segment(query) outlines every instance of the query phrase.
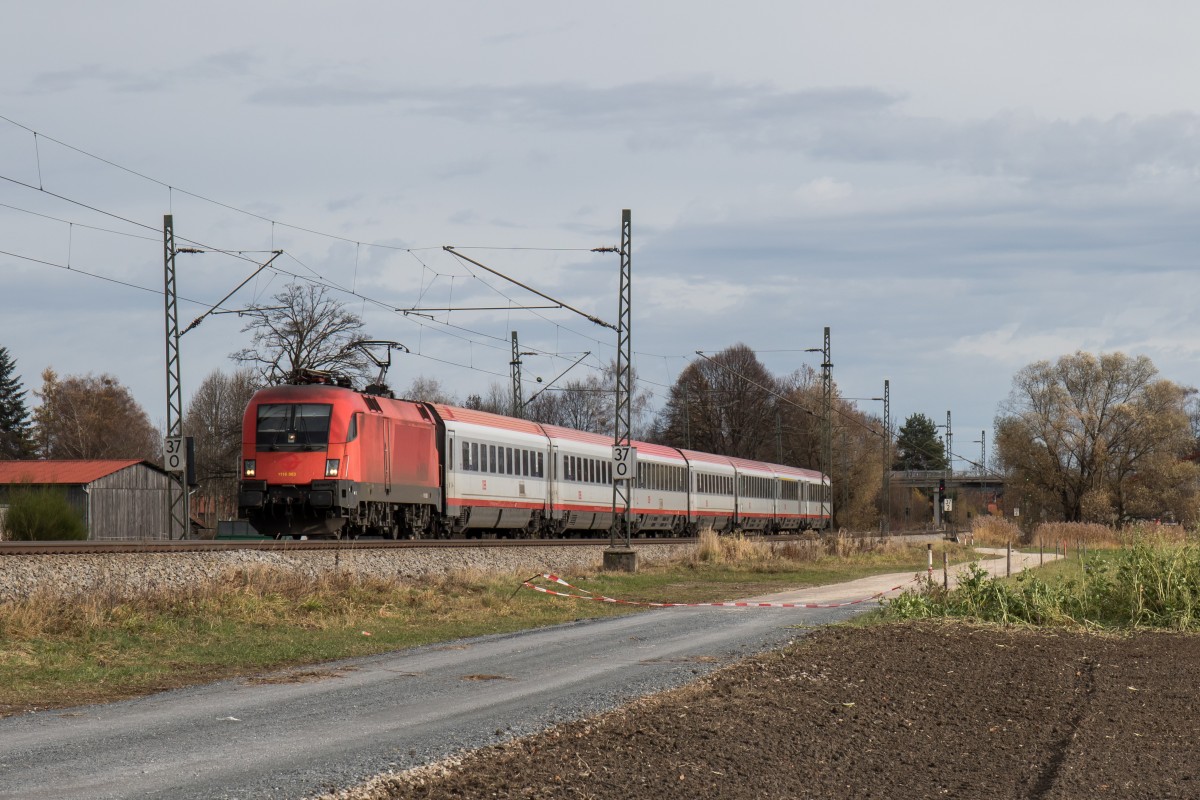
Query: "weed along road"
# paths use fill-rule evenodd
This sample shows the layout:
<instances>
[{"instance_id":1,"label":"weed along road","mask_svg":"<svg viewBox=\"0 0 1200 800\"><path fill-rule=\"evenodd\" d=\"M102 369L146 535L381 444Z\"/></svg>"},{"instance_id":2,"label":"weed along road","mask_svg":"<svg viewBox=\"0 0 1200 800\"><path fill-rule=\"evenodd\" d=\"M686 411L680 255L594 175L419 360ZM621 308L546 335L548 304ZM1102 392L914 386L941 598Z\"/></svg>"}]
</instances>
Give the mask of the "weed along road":
<instances>
[{"instance_id":1,"label":"weed along road","mask_svg":"<svg viewBox=\"0 0 1200 800\"><path fill-rule=\"evenodd\" d=\"M508 635L491 636L174 691L130 701L47 711L0 719L0 798L298 798L352 785L387 770L399 770L616 707L631 699L672 687L752 653L779 646L804 634L804 628L840 621L875 605L865 603L829 608L671 608ZM913 579L907 574L882 576L775 596L771 600L828 604L859 600ZM547 596L545 602L585 602ZM1003 572L1003 558L989 565Z\"/></svg>"}]
</instances>

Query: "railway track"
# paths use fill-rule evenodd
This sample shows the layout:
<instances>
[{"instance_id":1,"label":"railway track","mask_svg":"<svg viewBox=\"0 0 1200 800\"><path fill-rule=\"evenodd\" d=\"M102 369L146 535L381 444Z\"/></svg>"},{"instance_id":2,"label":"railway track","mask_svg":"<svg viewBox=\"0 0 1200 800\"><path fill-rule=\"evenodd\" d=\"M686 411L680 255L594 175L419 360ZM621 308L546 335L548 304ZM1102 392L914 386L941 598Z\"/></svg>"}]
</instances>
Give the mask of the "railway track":
<instances>
[{"instance_id":1,"label":"railway track","mask_svg":"<svg viewBox=\"0 0 1200 800\"><path fill-rule=\"evenodd\" d=\"M548 539L470 539L390 540L203 540L145 541L139 540L103 541L0 542L0 556L9 555L213 552L232 550L286 551L337 550L342 552L360 550L383 550L401 548L444 548L586 546L607 545L609 540L605 538ZM669 539L633 539L639 545L696 543L697 538L673 538ZM799 537L772 537L772 541L790 541Z\"/></svg>"},{"instance_id":2,"label":"railway track","mask_svg":"<svg viewBox=\"0 0 1200 800\"><path fill-rule=\"evenodd\" d=\"M0 556L19 555L214 552L236 550L281 551L330 551L383 550L402 548L481 548L580 546L608 545L608 537L555 539L476 539L386 540L382 539L350 540L270 540L146 540L22 542L0 541ZM680 538L635 538L631 541L636 545L694 544L700 541L694 537ZM808 535L784 536L747 536L748 539L781 543L809 540ZM941 538L941 534L932 534L928 531L893 532L891 539ZM864 538L874 538L873 534L849 534Z\"/></svg>"}]
</instances>

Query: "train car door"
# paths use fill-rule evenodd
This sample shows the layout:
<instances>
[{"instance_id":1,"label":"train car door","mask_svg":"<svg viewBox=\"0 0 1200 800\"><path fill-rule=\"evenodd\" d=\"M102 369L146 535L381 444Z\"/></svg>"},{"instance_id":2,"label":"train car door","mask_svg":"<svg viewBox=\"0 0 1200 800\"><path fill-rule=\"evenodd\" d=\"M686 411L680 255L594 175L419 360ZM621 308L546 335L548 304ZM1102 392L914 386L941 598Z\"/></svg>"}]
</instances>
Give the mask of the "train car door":
<instances>
[{"instance_id":1,"label":"train car door","mask_svg":"<svg viewBox=\"0 0 1200 800\"><path fill-rule=\"evenodd\" d=\"M556 509L559 499L559 488L558 484L559 472L558 466L559 462L559 446L552 443L549 453L549 460L544 469L547 489L548 515L550 519L556 519L556 512L566 513L560 509Z\"/></svg>"},{"instance_id":2,"label":"train car door","mask_svg":"<svg viewBox=\"0 0 1200 800\"><path fill-rule=\"evenodd\" d=\"M385 494L390 494L392 478L392 451L393 447L392 438L392 420L386 417L382 419L383 425L383 442L384 468L383 466L384 488Z\"/></svg>"},{"instance_id":3,"label":"train car door","mask_svg":"<svg viewBox=\"0 0 1200 800\"><path fill-rule=\"evenodd\" d=\"M456 452L456 438L453 431L446 430L446 454L443 460L443 473L444 499L454 495L456 485L455 474L455 461L457 457L461 461L461 455ZM463 469L460 462L458 469Z\"/></svg>"}]
</instances>

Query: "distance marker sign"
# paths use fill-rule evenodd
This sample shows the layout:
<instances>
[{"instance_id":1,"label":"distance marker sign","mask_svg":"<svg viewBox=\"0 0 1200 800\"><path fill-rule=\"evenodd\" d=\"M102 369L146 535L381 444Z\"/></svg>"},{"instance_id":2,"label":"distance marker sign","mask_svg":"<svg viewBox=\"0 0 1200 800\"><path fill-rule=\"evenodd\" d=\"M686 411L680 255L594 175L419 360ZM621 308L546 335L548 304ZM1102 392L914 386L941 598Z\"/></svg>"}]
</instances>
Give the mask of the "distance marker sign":
<instances>
[{"instance_id":1,"label":"distance marker sign","mask_svg":"<svg viewBox=\"0 0 1200 800\"><path fill-rule=\"evenodd\" d=\"M613 447L612 464L613 481L620 481L629 480L636 475L637 467L637 447L618 445Z\"/></svg>"},{"instance_id":2,"label":"distance marker sign","mask_svg":"<svg viewBox=\"0 0 1200 800\"><path fill-rule=\"evenodd\" d=\"M184 437L166 437L164 441L164 469L169 472L183 472L186 467L186 454L184 448Z\"/></svg>"}]
</instances>

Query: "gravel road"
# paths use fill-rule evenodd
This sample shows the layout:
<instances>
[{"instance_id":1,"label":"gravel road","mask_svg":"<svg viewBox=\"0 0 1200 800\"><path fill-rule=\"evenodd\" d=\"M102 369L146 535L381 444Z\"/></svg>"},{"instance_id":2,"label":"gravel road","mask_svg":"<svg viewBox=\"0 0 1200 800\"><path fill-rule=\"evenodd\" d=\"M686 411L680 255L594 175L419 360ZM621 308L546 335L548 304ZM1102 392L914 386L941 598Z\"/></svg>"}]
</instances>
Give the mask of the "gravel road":
<instances>
[{"instance_id":1,"label":"gravel road","mask_svg":"<svg viewBox=\"0 0 1200 800\"><path fill-rule=\"evenodd\" d=\"M0 798L299 798L355 784L370 776L435 761L453 753L540 731L551 725L612 709L634 698L675 687L747 655L785 644L804 633L804 628L839 621L872 607L874 603L831 609L675 608L620 618L585 621L517 634L485 637L263 676L261 680L228 681L117 703L41 712L0 720ZM890 575L772 598L827 603L863 598L913 577ZM546 602L578 602L548 597Z\"/></svg>"}]
</instances>

